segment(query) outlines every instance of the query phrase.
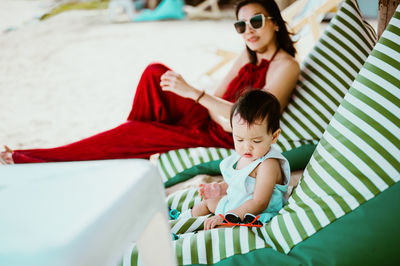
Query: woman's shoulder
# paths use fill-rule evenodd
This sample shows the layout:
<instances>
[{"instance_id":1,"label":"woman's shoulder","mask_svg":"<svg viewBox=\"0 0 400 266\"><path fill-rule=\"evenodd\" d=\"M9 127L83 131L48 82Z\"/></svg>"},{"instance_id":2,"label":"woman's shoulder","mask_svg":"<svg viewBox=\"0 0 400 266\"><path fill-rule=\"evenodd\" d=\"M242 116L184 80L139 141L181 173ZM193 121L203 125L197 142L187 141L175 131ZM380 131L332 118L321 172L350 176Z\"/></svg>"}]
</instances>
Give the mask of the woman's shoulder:
<instances>
[{"instance_id":1,"label":"woman's shoulder","mask_svg":"<svg viewBox=\"0 0 400 266\"><path fill-rule=\"evenodd\" d=\"M280 49L280 50L277 54L274 59L271 63L271 65L280 66L284 66L287 68L294 68L291 70L300 69L300 67L299 63L296 59L296 58L292 56L282 49Z\"/></svg>"},{"instance_id":2,"label":"woman's shoulder","mask_svg":"<svg viewBox=\"0 0 400 266\"><path fill-rule=\"evenodd\" d=\"M282 76L282 75L287 77L288 74L292 76L297 80L298 76L300 72L300 66L297 60L292 56L285 51L281 49L275 57L270 63L269 71L269 76L275 76L274 74L270 75L271 73L275 73L277 77L278 76Z\"/></svg>"}]
</instances>

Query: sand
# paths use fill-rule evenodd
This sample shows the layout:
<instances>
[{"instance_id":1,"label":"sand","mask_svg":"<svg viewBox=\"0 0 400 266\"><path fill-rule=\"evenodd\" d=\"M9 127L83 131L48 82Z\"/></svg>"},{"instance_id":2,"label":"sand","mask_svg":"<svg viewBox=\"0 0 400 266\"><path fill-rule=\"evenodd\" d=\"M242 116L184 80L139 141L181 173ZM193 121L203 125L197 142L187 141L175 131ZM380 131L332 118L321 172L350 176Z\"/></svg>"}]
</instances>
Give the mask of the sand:
<instances>
[{"instance_id":1,"label":"sand","mask_svg":"<svg viewBox=\"0 0 400 266\"><path fill-rule=\"evenodd\" d=\"M120 24L108 22L107 10L65 12L44 21L38 22L33 19L48 10L52 3L38 0L1 0L0 5L1 29L0 50L0 144L6 144L15 149L21 148L49 147L68 143L113 127L125 121L131 106L135 89L141 74L147 65L152 62L162 62L180 73L191 84L213 88L222 73L216 73L213 79L204 79L203 74L221 59L215 53L217 49L223 49L240 52L243 46L241 39L234 31L231 20L213 21L172 21L137 23L129 23L122 13L119 17ZM16 29L5 33L4 30L11 27Z\"/></svg>"}]
</instances>

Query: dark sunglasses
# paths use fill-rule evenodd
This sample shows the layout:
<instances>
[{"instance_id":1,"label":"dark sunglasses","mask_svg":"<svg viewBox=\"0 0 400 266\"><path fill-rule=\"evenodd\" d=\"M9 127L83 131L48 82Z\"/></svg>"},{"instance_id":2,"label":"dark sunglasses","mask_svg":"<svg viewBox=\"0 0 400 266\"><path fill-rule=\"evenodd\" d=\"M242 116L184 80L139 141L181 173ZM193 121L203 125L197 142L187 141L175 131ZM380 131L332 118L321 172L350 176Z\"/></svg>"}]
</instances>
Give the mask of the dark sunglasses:
<instances>
[{"instance_id":1,"label":"dark sunglasses","mask_svg":"<svg viewBox=\"0 0 400 266\"><path fill-rule=\"evenodd\" d=\"M246 25L249 24L249 26L253 29L259 29L263 27L265 23L265 19L273 19L273 17L266 17L262 14L257 14L249 19L249 21L241 20L238 21L234 23L234 26L236 30L239 34L241 34L245 33L246 29Z\"/></svg>"},{"instance_id":2,"label":"dark sunglasses","mask_svg":"<svg viewBox=\"0 0 400 266\"><path fill-rule=\"evenodd\" d=\"M240 225L238 226L257 227L262 227L263 224L257 219L261 216L256 216L252 214L248 213L246 213L243 220L240 219L236 214L232 213L228 213L224 216L221 214L218 215L224 219L224 220L221 225L233 226Z\"/></svg>"}]
</instances>

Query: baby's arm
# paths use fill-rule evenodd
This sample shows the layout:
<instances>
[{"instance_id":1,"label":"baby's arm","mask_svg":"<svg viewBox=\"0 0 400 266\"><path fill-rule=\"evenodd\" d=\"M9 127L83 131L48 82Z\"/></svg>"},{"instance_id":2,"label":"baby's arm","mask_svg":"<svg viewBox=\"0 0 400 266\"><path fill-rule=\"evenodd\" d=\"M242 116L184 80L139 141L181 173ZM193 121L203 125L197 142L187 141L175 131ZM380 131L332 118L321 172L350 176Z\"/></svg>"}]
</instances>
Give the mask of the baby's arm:
<instances>
[{"instance_id":1,"label":"baby's arm","mask_svg":"<svg viewBox=\"0 0 400 266\"><path fill-rule=\"evenodd\" d=\"M200 197L204 197L204 199L209 199L219 197L225 195L228 187L228 185L225 181L218 183L214 182L212 183L200 184L199 187L199 195Z\"/></svg>"},{"instance_id":2,"label":"baby's arm","mask_svg":"<svg viewBox=\"0 0 400 266\"><path fill-rule=\"evenodd\" d=\"M281 183L282 177L281 169L279 161L276 159L267 159L258 166L256 180L255 189L253 194L253 198L246 201L238 207L228 212L236 213L242 220L247 212L255 215L259 214L267 208L272 195L275 184Z\"/></svg>"}]
</instances>

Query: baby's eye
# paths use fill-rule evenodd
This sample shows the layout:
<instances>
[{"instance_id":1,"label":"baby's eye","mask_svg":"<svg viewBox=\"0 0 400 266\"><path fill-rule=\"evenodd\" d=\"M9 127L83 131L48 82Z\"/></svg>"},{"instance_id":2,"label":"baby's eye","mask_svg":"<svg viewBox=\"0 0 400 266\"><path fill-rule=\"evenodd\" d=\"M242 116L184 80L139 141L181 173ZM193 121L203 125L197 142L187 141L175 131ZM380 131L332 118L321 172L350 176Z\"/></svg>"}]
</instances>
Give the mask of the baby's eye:
<instances>
[{"instance_id":1,"label":"baby's eye","mask_svg":"<svg viewBox=\"0 0 400 266\"><path fill-rule=\"evenodd\" d=\"M244 140L242 139L236 139L236 141L241 142Z\"/></svg>"},{"instance_id":2,"label":"baby's eye","mask_svg":"<svg viewBox=\"0 0 400 266\"><path fill-rule=\"evenodd\" d=\"M261 143L261 141L259 140L255 140L252 142L257 143Z\"/></svg>"}]
</instances>

